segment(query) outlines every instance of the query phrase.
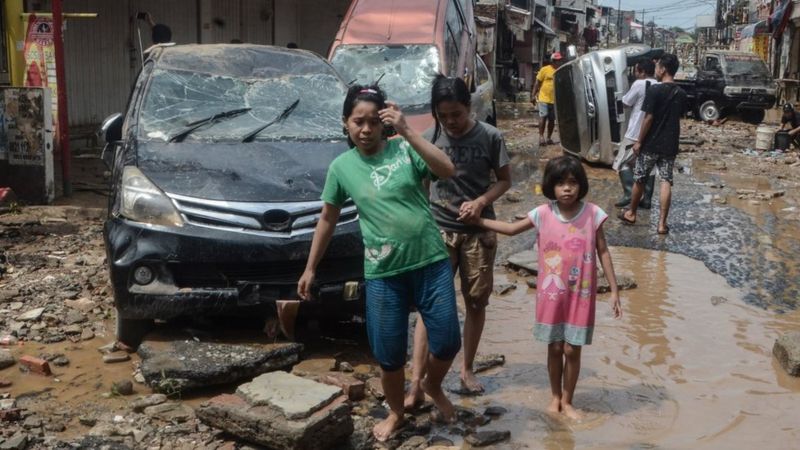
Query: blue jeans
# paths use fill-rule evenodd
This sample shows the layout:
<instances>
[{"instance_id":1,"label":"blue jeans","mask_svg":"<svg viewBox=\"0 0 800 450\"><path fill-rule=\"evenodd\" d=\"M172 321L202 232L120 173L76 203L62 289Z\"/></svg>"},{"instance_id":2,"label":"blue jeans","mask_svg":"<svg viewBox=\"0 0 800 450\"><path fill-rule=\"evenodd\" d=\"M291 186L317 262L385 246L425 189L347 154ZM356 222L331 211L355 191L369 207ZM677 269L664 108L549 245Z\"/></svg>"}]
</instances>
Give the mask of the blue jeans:
<instances>
[{"instance_id":1,"label":"blue jeans","mask_svg":"<svg viewBox=\"0 0 800 450\"><path fill-rule=\"evenodd\" d=\"M439 360L448 361L455 357L461 346L460 332L456 306L456 297L451 266L447 258L417 269L394 276L366 281L366 324L370 346L374 356L384 371L393 371L404 368L408 343L408 318L413 304L420 314L427 330L430 353Z\"/></svg>"}]
</instances>

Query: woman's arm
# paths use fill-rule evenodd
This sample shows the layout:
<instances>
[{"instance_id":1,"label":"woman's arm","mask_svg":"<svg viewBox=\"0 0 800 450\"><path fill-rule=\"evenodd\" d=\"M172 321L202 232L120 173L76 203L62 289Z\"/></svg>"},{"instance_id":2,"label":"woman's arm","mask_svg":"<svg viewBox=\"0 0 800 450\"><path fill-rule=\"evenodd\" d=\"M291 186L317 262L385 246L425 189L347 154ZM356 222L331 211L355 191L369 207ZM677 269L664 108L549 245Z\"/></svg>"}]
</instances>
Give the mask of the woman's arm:
<instances>
[{"instance_id":1,"label":"woman's arm","mask_svg":"<svg viewBox=\"0 0 800 450\"><path fill-rule=\"evenodd\" d=\"M316 268L325 252L333 234L340 214L341 209L328 203L324 203L320 218L315 230L307 263L304 273L298 282L297 292L301 299L306 300L310 299L310 289L314 281Z\"/></svg>"},{"instance_id":2,"label":"woman's arm","mask_svg":"<svg viewBox=\"0 0 800 450\"><path fill-rule=\"evenodd\" d=\"M510 223L494 220L482 218L474 222L474 223L486 229L506 235L516 235L522 232L533 228L534 226L529 218L522 219L512 223Z\"/></svg>"},{"instance_id":3,"label":"woman's arm","mask_svg":"<svg viewBox=\"0 0 800 450\"><path fill-rule=\"evenodd\" d=\"M622 315L621 303L619 298L618 287L616 278L611 257L603 230L602 225L597 231L597 252L603 269L610 286L612 302L612 307L615 318L620 318Z\"/></svg>"},{"instance_id":4,"label":"woman's arm","mask_svg":"<svg viewBox=\"0 0 800 450\"><path fill-rule=\"evenodd\" d=\"M395 102L387 101L387 108L379 111L379 115L383 123L393 126L399 135L406 139L412 147L426 163L432 173L437 177L441 179L446 179L452 177L455 173L455 166L447 155L440 149L425 139L418 133L412 129L408 125L401 111Z\"/></svg>"}]
</instances>

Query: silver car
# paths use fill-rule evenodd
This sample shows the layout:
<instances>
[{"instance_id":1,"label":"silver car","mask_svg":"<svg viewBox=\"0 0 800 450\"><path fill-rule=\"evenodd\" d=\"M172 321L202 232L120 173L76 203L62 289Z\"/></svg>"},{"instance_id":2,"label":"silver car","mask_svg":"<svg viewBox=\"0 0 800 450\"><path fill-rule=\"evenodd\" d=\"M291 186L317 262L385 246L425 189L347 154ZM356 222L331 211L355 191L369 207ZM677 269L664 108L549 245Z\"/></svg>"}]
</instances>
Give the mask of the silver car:
<instances>
[{"instance_id":1,"label":"silver car","mask_svg":"<svg viewBox=\"0 0 800 450\"><path fill-rule=\"evenodd\" d=\"M621 100L629 87L629 69L642 59L659 57L662 52L643 45L628 45L623 47L593 51L577 57L572 46L568 51L568 61L555 72L555 101L561 146L565 152L582 158L589 162L610 165L613 161L620 144L627 130L627 113Z\"/></svg>"}]
</instances>

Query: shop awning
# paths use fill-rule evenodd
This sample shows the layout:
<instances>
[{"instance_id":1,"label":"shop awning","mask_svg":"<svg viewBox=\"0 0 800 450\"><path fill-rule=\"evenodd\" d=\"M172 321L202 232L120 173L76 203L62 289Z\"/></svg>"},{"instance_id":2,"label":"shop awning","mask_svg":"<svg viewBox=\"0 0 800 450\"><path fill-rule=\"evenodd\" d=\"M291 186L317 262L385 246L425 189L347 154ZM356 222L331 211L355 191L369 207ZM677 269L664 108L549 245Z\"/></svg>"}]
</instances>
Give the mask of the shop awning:
<instances>
[{"instance_id":1,"label":"shop awning","mask_svg":"<svg viewBox=\"0 0 800 450\"><path fill-rule=\"evenodd\" d=\"M542 29L546 35L555 36L557 35L554 30L553 30L549 27L543 22L538 19L534 19L534 28Z\"/></svg>"},{"instance_id":2,"label":"shop awning","mask_svg":"<svg viewBox=\"0 0 800 450\"><path fill-rule=\"evenodd\" d=\"M752 24L745 26L741 31L741 38L750 38L756 35L769 33L769 28L766 20L762 20L762 21Z\"/></svg>"},{"instance_id":3,"label":"shop awning","mask_svg":"<svg viewBox=\"0 0 800 450\"><path fill-rule=\"evenodd\" d=\"M576 14L585 14L586 12L585 10L581 9L563 6L554 6L555 10L565 11Z\"/></svg>"}]
</instances>

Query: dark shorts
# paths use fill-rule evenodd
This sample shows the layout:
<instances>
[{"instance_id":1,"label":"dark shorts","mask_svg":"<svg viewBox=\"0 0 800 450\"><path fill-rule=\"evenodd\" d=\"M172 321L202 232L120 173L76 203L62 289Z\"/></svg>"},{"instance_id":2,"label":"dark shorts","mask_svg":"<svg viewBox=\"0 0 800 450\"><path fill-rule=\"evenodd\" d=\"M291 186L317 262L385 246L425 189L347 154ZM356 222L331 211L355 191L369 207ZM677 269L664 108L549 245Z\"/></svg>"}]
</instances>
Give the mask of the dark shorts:
<instances>
[{"instance_id":1,"label":"dark shorts","mask_svg":"<svg viewBox=\"0 0 800 450\"><path fill-rule=\"evenodd\" d=\"M652 171L654 167L657 167L661 180L667 182L671 185L673 184L673 175L674 165L676 157L650 153L640 152L636 159L634 170L634 181L644 183L646 179Z\"/></svg>"},{"instance_id":2,"label":"dark shorts","mask_svg":"<svg viewBox=\"0 0 800 450\"><path fill-rule=\"evenodd\" d=\"M456 306L456 297L451 266L447 258L427 266L394 276L366 281L366 324L370 346L374 356L384 371L395 371L405 366L408 343L408 317L413 305L419 313L427 330L429 352L438 359L445 361L452 360L461 348L460 330Z\"/></svg>"}]
</instances>

